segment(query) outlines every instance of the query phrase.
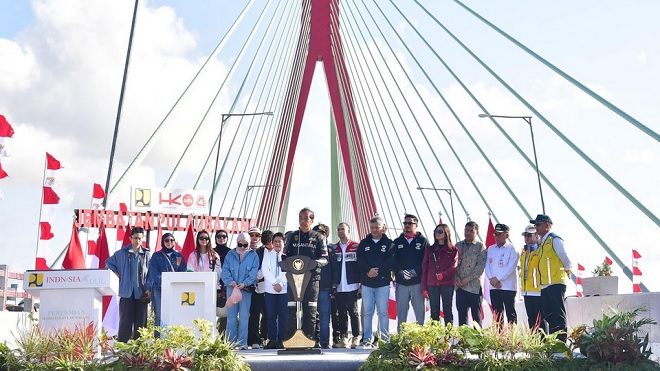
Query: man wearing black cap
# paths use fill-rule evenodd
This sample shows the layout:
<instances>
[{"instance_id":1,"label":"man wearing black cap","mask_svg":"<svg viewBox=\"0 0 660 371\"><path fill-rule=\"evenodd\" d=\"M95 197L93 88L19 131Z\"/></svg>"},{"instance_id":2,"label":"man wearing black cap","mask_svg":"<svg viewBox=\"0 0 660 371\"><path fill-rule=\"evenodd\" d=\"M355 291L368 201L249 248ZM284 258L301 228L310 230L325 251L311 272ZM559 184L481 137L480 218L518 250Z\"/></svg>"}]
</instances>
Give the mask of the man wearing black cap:
<instances>
[{"instance_id":1,"label":"man wearing black cap","mask_svg":"<svg viewBox=\"0 0 660 371\"><path fill-rule=\"evenodd\" d=\"M567 338L566 310L564 304L564 300L566 289L566 284L569 279L572 266L571 262L566 253L562 239L558 236L550 231L552 227L552 221L550 217L539 213L534 220L529 221L535 225L537 233L540 238L539 243L539 272L541 288L541 302L543 319L548 323L548 333L554 333L558 331L564 331L557 338L565 342Z\"/></svg>"},{"instance_id":2,"label":"man wearing black cap","mask_svg":"<svg viewBox=\"0 0 660 371\"><path fill-rule=\"evenodd\" d=\"M490 283L491 288L490 293L491 301L497 322L501 326L504 321L504 313L506 309L506 315L508 323L517 323L517 314L515 310L515 298L517 290L517 284L516 269L519 257L513 245L507 242L509 235L509 227L504 224L496 224L494 231L496 243L491 246L487 249L487 259L485 269L486 276Z\"/></svg>"}]
</instances>

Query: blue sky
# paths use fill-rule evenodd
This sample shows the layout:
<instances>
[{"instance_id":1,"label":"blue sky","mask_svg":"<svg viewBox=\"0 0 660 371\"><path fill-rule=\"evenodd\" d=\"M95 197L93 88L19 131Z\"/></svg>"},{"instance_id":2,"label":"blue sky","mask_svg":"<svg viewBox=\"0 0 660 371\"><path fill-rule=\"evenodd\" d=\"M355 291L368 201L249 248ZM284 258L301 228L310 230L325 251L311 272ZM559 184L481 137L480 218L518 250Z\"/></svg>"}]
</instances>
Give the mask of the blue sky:
<instances>
[{"instance_id":1,"label":"blue sky","mask_svg":"<svg viewBox=\"0 0 660 371\"><path fill-rule=\"evenodd\" d=\"M26 239L11 231L20 230L31 237L36 230L44 150L55 154L64 164L60 189L62 201L57 217L54 245L61 246L69 239L71 209L87 206L92 183L104 183L111 133L116 107L133 2L74 1L70 2L0 0L0 114L6 115L18 133L5 143L12 156L3 160L3 167L12 178L0 180L5 199L0 202L0 235L3 243L19 251L8 264L25 269L31 267L36 237ZM660 43L660 26L654 17L660 13L659 1L558 1L550 2L509 0L495 3L469 1L465 3L503 29L655 131L660 132ZM544 112L548 118L657 216L660 208L659 146L508 43L452 3L422 1L440 19L512 85ZM205 58L212 51L247 1L151 1L141 1L132 65L125 105L116 172L121 172ZM570 151L535 118L540 167L626 262L631 248L639 249L648 273L660 254L644 241L658 232L658 227L645 218ZM534 175L487 120L476 119L477 110L398 16L394 23L446 95L453 99L462 119L509 180L525 204L536 214L538 197ZM330 193L326 181L310 181L304 173L328 165L328 143L309 144L328 121L329 106L323 73L316 74L302 131L299 153L314 155L296 157L293 191L298 197L291 201L288 226L295 227L295 210L312 205L323 222L329 222L329 200L317 196ZM429 40L495 114L529 114L526 109L468 58L408 0L400 5L422 29L435 36ZM556 232L565 237L573 258L590 269L604 257L605 253L546 187L546 205L556 224ZM520 231L526 223L479 157L467 152L464 159L480 184L484 184L499 220ZM165 166L174 160L164 149L178 144L172 135L165 135L131 182L162 187ZM436 110L434 114L446 124L451 140L460 147L469 146L409 56L404 55L407 68ZM484 227L487 215L449 155L447 148L438 141L438 148L467 203L471 216ZM501 121L502 125L530 156L532 154L525 122ZM221 77L236 54L236 46L231 45L213 61L212 77ZM236 34L246 34L257 16L253 10ZM222 102L227 108L239 82L234 81ZM647 275L644 281L650 288L660 289L660 280ZM630 284L624 278L620 291L630 291ZM401 49L391 33L389 39L395 49ZM457 206L457 225L465 218ZM511 236L515 245L522 243L517 233ZM439 202L430 200L432 209L439 208ZM202 91L212 91L211 82ZM253 8L264 6L258 0Z\"/></svg>"}]
</instances>

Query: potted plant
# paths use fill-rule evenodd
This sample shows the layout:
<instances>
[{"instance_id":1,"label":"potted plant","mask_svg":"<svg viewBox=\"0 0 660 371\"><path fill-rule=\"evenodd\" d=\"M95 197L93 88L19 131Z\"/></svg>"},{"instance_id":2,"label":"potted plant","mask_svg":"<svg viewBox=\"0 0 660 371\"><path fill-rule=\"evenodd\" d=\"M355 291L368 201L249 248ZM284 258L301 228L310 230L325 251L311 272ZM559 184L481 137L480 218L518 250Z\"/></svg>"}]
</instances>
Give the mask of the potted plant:
<instances>
[{"instance_id":1,"label":"potted plant","mask_svg":"<svg viewBox=\"0 0 660 371\"><path fill-rule=\"evenodd\" d=\"M613 271L611 266L605 258L602 263L596 266L592 272L595 277L587 277L582 279L582 287L584 296L614 295L618 294L618 276L612 276Z\"/></svg>"}]
</instances>

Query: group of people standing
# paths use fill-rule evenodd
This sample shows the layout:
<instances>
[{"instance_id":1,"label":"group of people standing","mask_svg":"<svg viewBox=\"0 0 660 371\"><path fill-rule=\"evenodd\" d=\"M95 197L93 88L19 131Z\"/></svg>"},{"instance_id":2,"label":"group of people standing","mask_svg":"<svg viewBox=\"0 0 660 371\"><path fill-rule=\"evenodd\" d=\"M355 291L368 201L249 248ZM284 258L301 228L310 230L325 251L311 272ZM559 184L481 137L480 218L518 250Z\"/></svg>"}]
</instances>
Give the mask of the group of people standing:
<instances>
[{"instance_id":1,"label":"group of people standing","mask_svg":"<svg viewBox=\"0 0 660 371\"><path fill-rule=\"evenodd\" d=\"M215 248L207 231L197 232L195 251L186 258L174 249L175 241L171 233L163 234L161 250L152 254L142 246L143 228L131 229L131 244L123 247L107 260L106 265L119 276L120 316L118 340L123 342L139 337L138 328L146 326L148 303L152 303L156 325L161 326L161 280L163 272L216 272L218 279L218 301L227 303L219 312L219 330L240 349L257 348L278 349L299 330L319 348L371 348L378 340L389 341L389 323L388 310L391 282L395 281L395 296L398 328L407 320L411 307L416 321L423 325L428 298L431 319L454 324L453 312L454 292L459 325L467 324L470 313L473 323L482 325L483 277L485 272L496 325L518 321L514 305L519 281L531 329L540 327L549 332L566 331L566 315L563 300L571 264L560 237L551 232L552 220L546 215L538 215L524 231L525 244L519 253L509 242L509 227L503 224L495 225L495 244L487 247L477 240L479 226L473 221L465 225L463 240L454 244L449 226L441 223L435 227L432 242L417 231L418 218L410 213L404 216L402 233L392 241L387 235L387 228L382 217L370 219L370 233L358 242L352 239L349 224L341 222L336 227L337 243L328 243L329 227L323 224L314 225L314 212L306 207L299 214L299 229L285 234L252 228L246 233L238 234L234 249L227 246L228 234L223 229L215 233ZM302 323L298 330L296 306L282 261L297 255L308 256L314 263L306 289L301 293ZM374 315L378 316L378 330L373 330Z\"/></svg>"}]
</instances>

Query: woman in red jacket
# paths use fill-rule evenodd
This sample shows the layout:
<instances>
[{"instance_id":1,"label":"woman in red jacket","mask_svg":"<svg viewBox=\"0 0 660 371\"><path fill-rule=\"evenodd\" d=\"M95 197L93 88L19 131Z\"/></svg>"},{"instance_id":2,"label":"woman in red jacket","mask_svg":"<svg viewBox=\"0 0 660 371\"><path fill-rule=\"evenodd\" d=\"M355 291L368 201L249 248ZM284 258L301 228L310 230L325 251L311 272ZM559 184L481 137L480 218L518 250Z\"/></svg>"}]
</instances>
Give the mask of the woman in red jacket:
<instances>
[{"instance_id":1,"label":"woman in red jacket","mask_svg":"<svg viewBox=\"0 0 660 371\"><path fill-rule=\"evenodd\" d=\"M457 250L452 242L450 228L445 224L441 224L435 227L434 234L434 244L426 249L422 266L422 276L421 283L422 293L424 297L429 299L431 319L439 321L440 315L440 303L442 300L442 310L444 314L444 319L445 325L453 322L453 310L452 305L453 301L454 287L458 257Z\"/></svg>"}]
</instances>

